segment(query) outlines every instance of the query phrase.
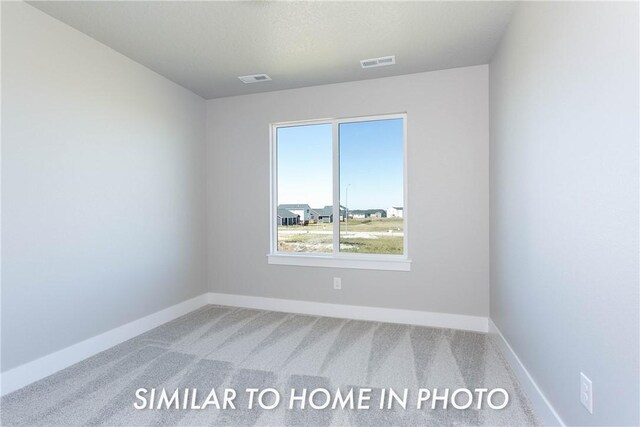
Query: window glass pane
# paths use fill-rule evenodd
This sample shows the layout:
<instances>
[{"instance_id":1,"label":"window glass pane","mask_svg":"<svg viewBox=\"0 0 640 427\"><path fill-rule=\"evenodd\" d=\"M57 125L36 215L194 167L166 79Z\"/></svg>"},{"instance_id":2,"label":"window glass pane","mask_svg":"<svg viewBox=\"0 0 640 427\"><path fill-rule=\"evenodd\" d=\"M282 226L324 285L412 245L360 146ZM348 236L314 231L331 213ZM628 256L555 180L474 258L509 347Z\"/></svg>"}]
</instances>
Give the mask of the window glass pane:
<instances>
[{"instance_id":1,"label":"window glass pane","mask_svg":"<svg viewBox=\"0 0 640 427\"><path fill-rule=\"evenodd\" d=\"M282 252L333 253L332 176L332 124L319 124L277 128L276 140L277 146L277 251Z\"/></svg>"},{"instance_id":2,"label":"window glass pane","mask_svg":"<svg viewBox=\"0 0 640 427\"><path fill-rule=\"evenodd\" d=\"M347 123L339 124L340 190L341 216L340 221L340 252L370 254L403 254L404 230L403 172L404 144L403 119L389 119Z\"/></svg>"}]
</instances>

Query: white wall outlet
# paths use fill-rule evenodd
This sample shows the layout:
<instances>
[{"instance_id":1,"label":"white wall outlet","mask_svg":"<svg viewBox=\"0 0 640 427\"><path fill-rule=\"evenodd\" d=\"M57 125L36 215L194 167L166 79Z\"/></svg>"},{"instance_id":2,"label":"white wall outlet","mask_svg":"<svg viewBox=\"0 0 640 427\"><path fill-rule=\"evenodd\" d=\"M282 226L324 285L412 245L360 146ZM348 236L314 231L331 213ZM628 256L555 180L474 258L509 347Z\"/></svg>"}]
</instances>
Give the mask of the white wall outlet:
<instances>
[{"instance_id":1,"label":"white wall outlet","mask_svg":"<svg viewBox=\"0 0 640 427\"><path fill-rule=\"evenodd\" d=\"M334 277L333 280L333 286L334 290L341 290L342 286L341 285L341 278L339 277Z\"/></svg>"},{"instance_id":2,"label":"white wall outlet","mask_svg":"<svg viewBox=\"0 0 640 427\"><path fill-rule=\"evenodd\" d=\"M591 380L587 377L581 371L580 376L580 400L583 406L592 414L593 412L593 395L592 384Z\"/></svg>"}]
</instances>

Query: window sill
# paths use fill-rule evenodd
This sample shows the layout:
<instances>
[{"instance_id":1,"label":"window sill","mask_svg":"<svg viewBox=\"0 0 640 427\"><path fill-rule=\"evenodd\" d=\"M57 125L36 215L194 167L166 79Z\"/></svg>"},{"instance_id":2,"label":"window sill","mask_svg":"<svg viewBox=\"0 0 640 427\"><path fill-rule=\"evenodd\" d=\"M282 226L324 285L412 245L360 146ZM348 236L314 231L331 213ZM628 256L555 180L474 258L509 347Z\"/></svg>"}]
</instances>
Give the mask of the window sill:
<instances>
[{"instance_id":1,"label":"window sill","mask_svg":"<svg viewBox=\"0 0 640 427\"><path fill-rule=\"evenodd\" d=\"M279 265L307 266L312 267L344 268L353 269L387 270L390 271L410 271L411 264L411 260L405 259L380 258L344 257L340 257L317 255L300 255L278 254L268 254L268 264Z\"/></svg>"}]
</instances>

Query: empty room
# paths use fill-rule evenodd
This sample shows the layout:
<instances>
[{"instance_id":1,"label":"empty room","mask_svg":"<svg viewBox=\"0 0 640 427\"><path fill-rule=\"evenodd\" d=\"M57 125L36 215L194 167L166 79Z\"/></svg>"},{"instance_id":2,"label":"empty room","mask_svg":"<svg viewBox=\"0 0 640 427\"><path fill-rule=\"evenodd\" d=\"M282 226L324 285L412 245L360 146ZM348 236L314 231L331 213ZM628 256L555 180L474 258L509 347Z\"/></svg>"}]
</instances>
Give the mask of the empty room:
<instances>
[{"instance_id":1,"label":"empty room","mask_svg":"<svg viewBox=\"0 0 640 427\"><path fill-rule=\"evenodd\" d=\"M639 426L640 420L640 6L639 1L95 1L1 1L1 148L0 425L14 426Z\"/></svg>"}]
</instances>

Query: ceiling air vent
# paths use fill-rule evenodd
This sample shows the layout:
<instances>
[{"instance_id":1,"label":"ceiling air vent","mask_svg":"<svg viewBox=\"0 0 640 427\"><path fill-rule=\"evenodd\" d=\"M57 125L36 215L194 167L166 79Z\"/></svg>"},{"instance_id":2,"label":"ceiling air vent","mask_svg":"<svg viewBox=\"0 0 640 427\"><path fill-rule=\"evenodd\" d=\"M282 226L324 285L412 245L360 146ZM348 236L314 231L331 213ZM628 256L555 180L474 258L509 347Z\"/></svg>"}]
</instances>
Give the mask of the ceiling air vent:
<instances>
[{"instance_id":1,"label":"ceiling air vent","mask_svg":"<svg viewBox=\"0 0 640 427\"><path fill-rule=\"evenodd\" d=\"M366 59L360 61L362 69L391 65L395 65L395 56L386 56L388 57L383 57Z\"/></svg>"},{"instance_id":2,"label":"ceiling air vent","mask_svg":"<svg viewBox=\"0 0 640 427\"><path fill-rule=\"evenodd\" d=\"M270 81L272 80L268 75L264 74L254 74L256 75L239 76L238 78L244 83L254 83L259 82Z\"/></svg>"}]
</instances>

